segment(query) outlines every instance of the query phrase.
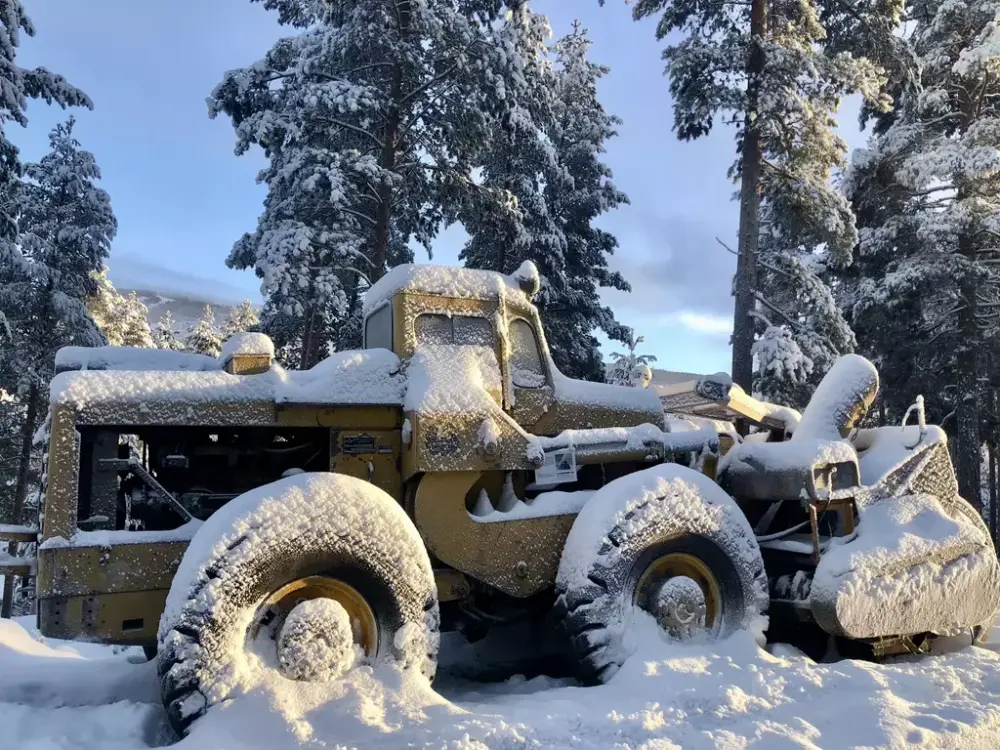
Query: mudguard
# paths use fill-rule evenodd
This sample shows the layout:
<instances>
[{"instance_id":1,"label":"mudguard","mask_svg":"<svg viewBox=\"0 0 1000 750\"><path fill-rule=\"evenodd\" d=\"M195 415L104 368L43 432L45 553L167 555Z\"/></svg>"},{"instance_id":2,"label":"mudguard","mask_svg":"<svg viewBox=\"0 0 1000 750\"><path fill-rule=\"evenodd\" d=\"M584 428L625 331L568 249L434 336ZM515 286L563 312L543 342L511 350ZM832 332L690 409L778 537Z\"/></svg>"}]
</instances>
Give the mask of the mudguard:
<instances>
[{"instance_id":1,"label":"mudguard","mask_svg":"<svg viewBox=\"0 0 1000 750\"><path fill-rule=\"evenodd\" d=\"M881 428L861 461L863 478L866 466L893 453L904 456L887 471L880 471L877 483L860 488L856 497L859 520L855 535L833 541L821 557L811 586L810 605L815 621L830 634L858 639L929 633L952 636L992 622L1000 605L1000 565L985 523L973 507L960 496L944 433L939 428L926 428L917 446L898 451L903 437L902 428ZM910 437L915 437L916 428L906 428Z\"/></svg>"}]
</instances>

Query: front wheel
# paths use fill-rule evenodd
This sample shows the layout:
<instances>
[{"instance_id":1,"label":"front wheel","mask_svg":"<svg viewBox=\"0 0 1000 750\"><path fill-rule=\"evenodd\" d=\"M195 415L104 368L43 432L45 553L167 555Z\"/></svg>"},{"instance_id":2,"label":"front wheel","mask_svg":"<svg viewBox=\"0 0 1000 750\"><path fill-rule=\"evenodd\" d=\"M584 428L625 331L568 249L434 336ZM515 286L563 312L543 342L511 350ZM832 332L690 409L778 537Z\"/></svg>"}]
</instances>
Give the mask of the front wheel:
<instances>
[{"instance_id":1,"label":"front wheel","mask_svg":"<svg viewBox=\"0 0 1000 750\"><path fill-rule=\"evenodd\" d=\"M651 615L667 638L680 641L696 638L720 639L742 628L764 629L768 597L763 562L751 528L735 502L706 476L681 466L665 464L613 481L593 496L576 519L567 540L557 578L556 617L569 641L580 680L588 684L604 683L619 670L634 646L630 633L637 611Z\"/></svg>"},{"instance_id":2,"label":"front wheel","mask_svg":"<svg viewBox=\"0 0 1000 750\"><path fill-rule=\"evenodd\" d=\"M438 603L431 565L416 529L397 503L373 485L345 475L302 473L243 494L212 516L197 532L174 579L160 625L158 664L162 699L173 728L182 736L205 711L263 682L327 682L338 679L360 664L393 663L434 675L438 646Z\"/></svg>"}]
</instances>

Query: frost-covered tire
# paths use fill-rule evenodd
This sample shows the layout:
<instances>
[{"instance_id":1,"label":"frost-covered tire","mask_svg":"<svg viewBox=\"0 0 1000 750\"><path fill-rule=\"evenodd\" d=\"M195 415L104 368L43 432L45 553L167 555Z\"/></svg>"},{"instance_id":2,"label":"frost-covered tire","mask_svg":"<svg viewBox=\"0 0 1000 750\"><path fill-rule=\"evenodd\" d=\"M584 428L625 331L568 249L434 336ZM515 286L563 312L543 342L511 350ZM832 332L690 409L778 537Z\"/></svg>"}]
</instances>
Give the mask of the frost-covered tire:
<instances>
[{"instance_id":1,"label":"frost-covered tire","mask_svg":"<svg viewBox=\"0 0 1000 750\"><path fill-rule=\"evenodd\" d=\"M171 587L159 628L158 670L162 700L173 728L183 737L194 720L213 706L235 697L266 680L288 680L274 655L263 657L248 635L265 601L294 581L332 578L353 587L370 607L378 644L366 663L392 663L433 676L438 652L439 613L436 586L427 553L415 528L400 506L383 491L357 478L334 474L301 474L255 489L231 501L203 524L188 547Z\"/></svg>"},{"instance_id":2,"label":"frost-covered tire","mask_svg":"<svg viewBox=\"0 0 1000 750\"><path fill-rule=\"evenodd\" d=\"M587 684L599 684L611 678L630 655L629 628L637 608L637 587L654 561L667 559L700 561L718 583L719 602L714 626L706 630L710 637L723 638L742 628L754 629L759 638L766 627L767 581L760 551L749 523L734 501L706 476L681 465L664 464L615 480L596 493L583 507L569 534L557 575L555 617L574 655L578 679Z\"/></svg>"}]
</instances>

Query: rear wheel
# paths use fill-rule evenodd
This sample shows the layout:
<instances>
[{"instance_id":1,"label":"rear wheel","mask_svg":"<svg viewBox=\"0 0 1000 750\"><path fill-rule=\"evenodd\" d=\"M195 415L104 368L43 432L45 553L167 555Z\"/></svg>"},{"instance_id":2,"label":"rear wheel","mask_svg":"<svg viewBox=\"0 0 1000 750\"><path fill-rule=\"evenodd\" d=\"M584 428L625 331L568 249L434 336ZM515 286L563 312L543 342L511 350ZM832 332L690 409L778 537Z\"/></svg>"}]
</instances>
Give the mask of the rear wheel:
<instances>
[{"instance_id":1,"label":"rear wheel","mask_svg":"<svg viewBox=\"0 0 1000 750\"><path fill-rule=\"evenodd\" d=\"M665 635L675 640L724 638L740 628L755 627L762 631L768 599L763 563L750 526L732 499L707 478L682 466L663 465L611 482L588 502L575 522L568 539L557 581L556 617L569 640L580 680L589 684L604 682L616 673L634 648L632 631L637 611L651 615Z\"/></svg>"},{"instance_id":2,"label":"rear wheel","mask_svg":"<svg viewBox=\"0 0 1000 750\"><path fill-rule=\"evenodd\" d=\"M172 726L181 735L207 710L265 682L276 690L295 682L328 682L342 677L361 664L394 663L433 675L438 649L438 609L435 584L426 552L412 523L394 500L368 483L341 475L304 473L241 495L210 518L195 535L174 580L160 627L158 665L162 699Z\"/></svg>"}]
</instances>

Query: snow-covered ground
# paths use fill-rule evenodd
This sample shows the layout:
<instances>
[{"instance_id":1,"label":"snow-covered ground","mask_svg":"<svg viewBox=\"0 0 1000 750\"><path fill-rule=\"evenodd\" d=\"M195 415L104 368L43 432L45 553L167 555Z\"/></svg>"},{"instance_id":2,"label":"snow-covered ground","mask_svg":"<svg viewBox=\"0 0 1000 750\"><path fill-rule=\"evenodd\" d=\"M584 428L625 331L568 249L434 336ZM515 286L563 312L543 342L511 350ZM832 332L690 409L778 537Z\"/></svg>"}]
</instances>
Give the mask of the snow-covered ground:
<instances>
[{"instance_id":1,"label":"snow-covered ground","mask_svg":"<svg viewBox=\"0 0 1000 750\"><path fill-rule=\"evenodd\" d=\"M997 648L958 648L942 655L878 666L853 660L819 665L786 645L760 650L749 633L741 633L714 647L665 644L652 631L640 634L640 650L606 687L586 688L550 678L516 679L488 686L443 676L432 690L418 677L384 670L378 674L360 672L324 693L323 702L309 689L276 705L265 689L211 711L177 747L209 750L301 747L352 748L580 748L671 750L675 748L828 748L875 747L994 748L1000 745L1000 652ZM41 641L28 619L0 622L0 748L14 750L111 749L163 746L173 741L158 705L154 665L138 663L135 650L117 653L107 647Z\"/></svg>"}]
</instances>

